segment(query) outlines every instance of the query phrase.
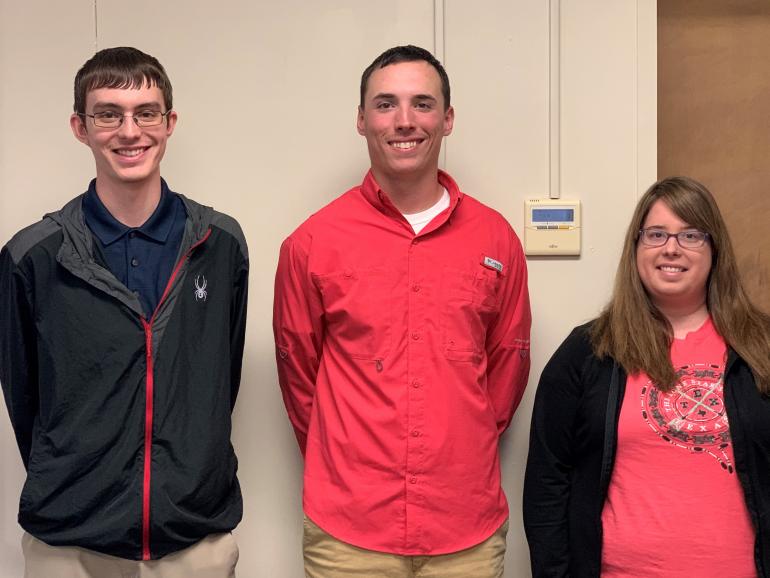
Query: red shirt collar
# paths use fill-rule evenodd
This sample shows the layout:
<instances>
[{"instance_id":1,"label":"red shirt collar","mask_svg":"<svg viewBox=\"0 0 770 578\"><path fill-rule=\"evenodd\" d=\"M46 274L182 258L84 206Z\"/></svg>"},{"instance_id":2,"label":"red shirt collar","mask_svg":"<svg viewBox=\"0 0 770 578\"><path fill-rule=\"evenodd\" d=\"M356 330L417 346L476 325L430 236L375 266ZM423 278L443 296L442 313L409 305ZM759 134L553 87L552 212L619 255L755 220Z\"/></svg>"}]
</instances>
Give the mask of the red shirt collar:
<instances>
[{"instance_id":1,"label":"red shirt collar","mask_svg":"<svg viewBox=\"0 0 770 578\"><path fill-rule=\"evenodd\" d=\"M374 177L370 169L365 176L360 188L361 192L367 201L381 211L386 209L399 215L402 215L390 200L386 192L381 189ZM457 184L446 172L438 169L437 176L438 182L448 191L450 198L449 214L451 214L464 196Z\"/></svg>"}]
</instances>

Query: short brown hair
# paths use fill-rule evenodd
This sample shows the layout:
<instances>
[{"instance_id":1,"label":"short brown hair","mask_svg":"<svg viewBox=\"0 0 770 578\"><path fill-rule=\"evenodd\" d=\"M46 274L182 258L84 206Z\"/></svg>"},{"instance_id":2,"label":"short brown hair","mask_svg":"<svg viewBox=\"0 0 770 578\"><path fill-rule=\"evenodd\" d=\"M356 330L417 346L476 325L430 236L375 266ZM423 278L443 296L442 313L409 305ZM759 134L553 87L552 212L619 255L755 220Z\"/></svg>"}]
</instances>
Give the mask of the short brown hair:
<instances>
[{"instance_id":1,"label":"short brown hair","mask_svg":"<svg viewBox=\"0 0 770 578\"><path fill-rule=\"evenodd\" d=\"M76 75L74 83L74 113L85 114L87 92L101 88L137 89L146 86L159 88L163 94L164 102L167 111L172 109L172 86L164 68L157 59L132 47L114 47L99 51L82 66Z\"/></svg>"},{"instance_id":2,"label":"short brown hair","mask_svg":"<svg viewBox=\"0 0 770 578\"><path fill-rule=\"evenodd\" d=\"M364 71L361 78L360 87L360 106L363 110L365 102L365 94L367 89L369 78L376 69L380 69L393 64L404 62L425 61L435 69L439 76L441 83L441 88L445 110L449 109L451 93L448 76L442 64L428 50L412 45L392 47L379 55Z\"/></svg>"}]
</instances>

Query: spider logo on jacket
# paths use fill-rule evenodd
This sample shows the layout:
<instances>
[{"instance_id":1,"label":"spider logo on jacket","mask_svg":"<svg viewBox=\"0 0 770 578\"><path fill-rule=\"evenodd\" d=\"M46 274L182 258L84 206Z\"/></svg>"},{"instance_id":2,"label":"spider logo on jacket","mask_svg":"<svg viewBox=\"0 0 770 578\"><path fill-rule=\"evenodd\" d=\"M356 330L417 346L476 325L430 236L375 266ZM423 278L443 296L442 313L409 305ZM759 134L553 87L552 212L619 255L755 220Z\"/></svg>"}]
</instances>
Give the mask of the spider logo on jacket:
<instances>
[{"instance_id":1,"label":"spider logo on jacket","mask_svg":"<svg viewBox=\"0 0 770 578\"><path fill-rule=\"evenodd\" d=\"M207 290L206 292L207 282L205 276L201 275L196 276L194 281L195 289L195 297L196 301L202 300L206 302L207 296Z\"/></svg>"}]
</instances>

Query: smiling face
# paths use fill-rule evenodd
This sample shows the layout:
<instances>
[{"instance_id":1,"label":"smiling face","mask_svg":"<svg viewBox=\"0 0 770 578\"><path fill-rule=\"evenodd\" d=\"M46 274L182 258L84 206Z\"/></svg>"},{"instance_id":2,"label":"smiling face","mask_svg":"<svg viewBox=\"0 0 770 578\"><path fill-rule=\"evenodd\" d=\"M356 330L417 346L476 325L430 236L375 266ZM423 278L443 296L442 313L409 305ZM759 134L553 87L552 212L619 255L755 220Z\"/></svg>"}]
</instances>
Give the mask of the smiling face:
<instances>
[{"instance_id":1,"label":"smiling face","mask_svg":"<svg viewBox=\"0 0 770 578\"><path fill-rule=\"evenodd\" d=\"M707 287L708 279L712 264L712 249L709 241L697 249L683 249L674 237L669 237L666 243L659 247L650 247L639 241L636 250L636 259L639 276L653 303L664 312L673 308L706 306ZM645 229L654 228L672 234L695 229L675 214L662 200L658 200L651 207L641 227Z\"/></svg>"},{"instance_id":2,"label":"smiling face","mask_svg":"<svg viewBox=\"0 0 770 578\"><path fill-rule=\"evenodd\" d=\"M76 138L91 148L96 164L97 186L114 189L129 185L160 184L160 163L164 155L167 140L172 135L177 119L176 113L172 111L160 125L141 128L130 118L126 117L120 127L112 129L95 126L92 118L72 114L70 124ZM85 112L90 115L99 112L112 111L120 115L128 113L135 115L147 110L166 112L163 95L158 87L145 85L137 89L124 89L104 88L94 89L87 94Z\"/></svg>"},{"instance_id":3,"label":"smiling face","mask_svg":"<svg viewBox=\"0 0 770 578\"><path fill-rule=\"evenodd\" d=\"M442 139L452 132L454 112L451 107L446 108L442 95L440 78L436 70L426 61L420 60L393 64L375 70L369 77L363 107L359 107L357 126L358 132L366 138L373 172L376 180L382 185L390 180L408 178L418 178L436 174Z\"/></svg>"}]
</instances>

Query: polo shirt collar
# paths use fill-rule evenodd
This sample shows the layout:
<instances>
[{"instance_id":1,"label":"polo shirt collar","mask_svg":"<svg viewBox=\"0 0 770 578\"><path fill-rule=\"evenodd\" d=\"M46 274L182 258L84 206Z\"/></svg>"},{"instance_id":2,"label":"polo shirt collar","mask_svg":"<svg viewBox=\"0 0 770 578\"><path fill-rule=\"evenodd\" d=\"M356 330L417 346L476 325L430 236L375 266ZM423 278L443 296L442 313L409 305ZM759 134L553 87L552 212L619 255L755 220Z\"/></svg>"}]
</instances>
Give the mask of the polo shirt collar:
<instances>
[{"instance_id":1,"label":"polo shirt collar","mask_svg":"<svg viewBox=\"0 0 770 578\"><path fill-rule=\"evenodd\" d=\"M83 208L88 226L104 246L108 246L130 231L136 231L144 236L160 243L165 243L172 227L177 207L176 196L168 187L165 180L161 179L161 197L157 207L153 213L144 224L137 228L131 228L120 222L110 213L99 198L96 192L96 181L94 178L90 184L83 201Z\"/></svg>"}]
</instances>

